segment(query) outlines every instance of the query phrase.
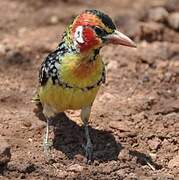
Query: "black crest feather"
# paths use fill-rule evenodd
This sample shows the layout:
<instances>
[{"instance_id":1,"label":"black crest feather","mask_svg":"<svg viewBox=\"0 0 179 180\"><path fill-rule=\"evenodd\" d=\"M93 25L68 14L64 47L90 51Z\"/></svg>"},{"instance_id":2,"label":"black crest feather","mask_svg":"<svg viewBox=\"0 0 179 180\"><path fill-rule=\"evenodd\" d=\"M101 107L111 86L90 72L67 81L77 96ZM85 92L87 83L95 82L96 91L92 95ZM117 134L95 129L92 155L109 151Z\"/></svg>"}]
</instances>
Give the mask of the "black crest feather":
<instances>
[{"instance_id":1,"label":"black crest feather","mask_svg":"<svg viewBox=\"0 0 179 180\"><path fill-rule=\"evenodd\" d=\"M113 29L117 29L116 28L113 22L110 17L102 12L95 9L91 9L84 11L87 13L93 14L100 18L101 20L104 24L106 26L109 28L115 30Z\"/></svg>"}]
</instances>

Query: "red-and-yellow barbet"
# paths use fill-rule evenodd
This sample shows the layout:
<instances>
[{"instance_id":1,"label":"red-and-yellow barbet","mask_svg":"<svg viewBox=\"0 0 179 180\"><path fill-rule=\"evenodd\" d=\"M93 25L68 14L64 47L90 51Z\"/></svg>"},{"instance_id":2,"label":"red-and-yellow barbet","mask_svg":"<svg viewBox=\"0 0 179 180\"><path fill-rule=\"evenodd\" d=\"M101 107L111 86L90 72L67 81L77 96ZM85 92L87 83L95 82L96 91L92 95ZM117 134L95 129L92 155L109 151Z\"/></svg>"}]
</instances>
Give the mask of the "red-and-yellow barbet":
<instances>
[{"instance_id":1,"label":"red-and-yellow barbet","mask_svg":"<svg viewBox=\"0 0 179 180\"><path fill-rule=\"evenodd\" d=\"M100 87L105 81L105 66L100 55L100 49L104 46L110 44L122 45L132 47L136 47L134 42L116 29L116 27L109 16L97 10L91 9L93 10L87 10L78 15L70 25L66 29L63 35L62 40L55 51L51 52L45 59L41 66L39 78L40 85L38 89L38 97L43 108L43 112L47 121L47 125L44 143L44 150L47 152L49 148L48 135L49 121L51 117L60 112L63 112L70 109L75 110L81 109L81 119L84 124L85 133L87 142L85 148L87 162L91 162L93 150L92 142L90 138L89 128L89 120L91 109L97 93Z\"/></svg>"}]
</instances>

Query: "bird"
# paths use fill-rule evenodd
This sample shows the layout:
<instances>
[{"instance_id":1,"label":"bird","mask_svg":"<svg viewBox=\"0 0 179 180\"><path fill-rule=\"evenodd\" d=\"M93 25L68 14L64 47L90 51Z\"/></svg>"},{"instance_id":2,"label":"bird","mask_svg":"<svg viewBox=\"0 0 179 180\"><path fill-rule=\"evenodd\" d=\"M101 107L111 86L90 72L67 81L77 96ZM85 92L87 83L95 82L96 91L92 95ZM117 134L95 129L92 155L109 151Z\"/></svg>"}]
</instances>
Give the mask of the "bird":
<instances>
[{"instance_id":1,"label":"bird","mask_svg":"<svg viewBox=\"0 0 179 180\"><path fill-rule=\"evenodd\" d=\"M39 72L39 85L37 89L37 93L33 101L39 102L42 106L44 115L46 119L46 128L44 140L44 151L48 153L50 145L49 140L49 122L52 117L61 112L65 112L67 110L81 110L81 119L83 123L86 140L85 151L86 160L88 163L92 162L93 156L93 147L92 140L90 136L89 125L89 120L92 106L100 86L105 83L106 75L105 65L100 54L101 48L109 44L121 45L131 47L136 47L136 44L128 37L118 30L116 26L110 17L102 11L94 9L87 9L79 14L66 28L62 36L61 41L55 50L49 53L42 63Z\"/></svg>"}]
</instances>

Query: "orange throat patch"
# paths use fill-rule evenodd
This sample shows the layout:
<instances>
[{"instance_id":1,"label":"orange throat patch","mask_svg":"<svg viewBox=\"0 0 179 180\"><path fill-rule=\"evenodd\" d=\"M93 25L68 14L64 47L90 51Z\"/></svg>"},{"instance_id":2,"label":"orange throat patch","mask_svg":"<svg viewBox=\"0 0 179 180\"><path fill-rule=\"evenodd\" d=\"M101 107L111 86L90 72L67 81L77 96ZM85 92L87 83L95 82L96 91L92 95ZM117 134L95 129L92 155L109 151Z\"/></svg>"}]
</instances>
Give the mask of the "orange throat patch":
<instances>
[{"instance_id":1,"label":"orange throat patch","mask_svg":"<svg viewBox=\"0 0 179 180\"><path fill-rule=\"evenodd\" d=\"M78 65L76 65L78 66L74 68L73 72L74 76L76 76L78 78L83 79L88 78L91 74L97 70L97 63L93 61L88 61L84 60Z\"/></svg>"}]
</instances>

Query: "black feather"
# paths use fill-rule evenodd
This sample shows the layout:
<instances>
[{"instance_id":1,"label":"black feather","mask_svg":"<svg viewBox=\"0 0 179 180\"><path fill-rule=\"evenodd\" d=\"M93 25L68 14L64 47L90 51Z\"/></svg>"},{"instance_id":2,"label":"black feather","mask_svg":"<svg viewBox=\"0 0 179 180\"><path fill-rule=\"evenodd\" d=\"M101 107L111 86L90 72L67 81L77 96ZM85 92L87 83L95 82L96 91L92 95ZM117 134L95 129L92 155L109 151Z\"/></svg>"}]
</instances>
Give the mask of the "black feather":
<instances>
[{"instance_id":1,"label":"black feather","mask_svg":"<svg viewBox=\"0 0 179 180\"><path fill-rule=\"evenodd\" d=\"M113 30L117 29L116 28L113 22L110 17L102 12L95 9L91 9L84 11L87 13L93 14L100 18L101 20L104 24L104 25Z\"/></svg>"}]
</instances>

